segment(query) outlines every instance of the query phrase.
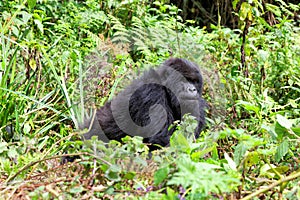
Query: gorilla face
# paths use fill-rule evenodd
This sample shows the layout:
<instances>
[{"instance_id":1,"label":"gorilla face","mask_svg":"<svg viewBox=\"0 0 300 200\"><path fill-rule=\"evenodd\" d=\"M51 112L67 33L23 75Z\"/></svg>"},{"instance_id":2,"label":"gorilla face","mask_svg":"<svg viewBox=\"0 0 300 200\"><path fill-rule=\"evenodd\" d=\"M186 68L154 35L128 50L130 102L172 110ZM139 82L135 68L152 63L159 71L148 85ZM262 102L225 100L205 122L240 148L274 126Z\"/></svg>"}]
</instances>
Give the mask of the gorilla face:
<instances>
[{"instance_id":1,"label":"gorilla face","mask_svg":"<svg viewBox=\"0 0 300 200\"><path fill-rule=\"evenodd\" d=\"M206 106L205 101L201 97L203 81L198 66L194 63L184 59L172 58L163 63L158 69L148 71L140 78L134 81L114 98L111 102L106 103L103 107L97 110L92 130L84 135L85 138L89 138L94 135L98 135L101 139L103 138L119 140L126 135L138 135L144 137L146 142L163 146L168 145L170 137L175 129L169 129L169 127L175 120L181 120L184 114L189 113L195 117L198 122L198 126L195 132L196 138L199 134L200 130L204 127L205 119L205 114L204 110ZM88 123L83 126L87 127Z\"/></svg>"},{"instance_id":2,"label":"gorilla face","mask_svg":"<svg viewBox=\"0 0 300 200\"><path fill-rule=\"evenodd\" d=\"M178 85L178 97L180 100L181 98L183 102L186 102L198 100L200 96L196 88L192 83L188 82L184 81L179 82Z\"/></svg>"}]
</instances>

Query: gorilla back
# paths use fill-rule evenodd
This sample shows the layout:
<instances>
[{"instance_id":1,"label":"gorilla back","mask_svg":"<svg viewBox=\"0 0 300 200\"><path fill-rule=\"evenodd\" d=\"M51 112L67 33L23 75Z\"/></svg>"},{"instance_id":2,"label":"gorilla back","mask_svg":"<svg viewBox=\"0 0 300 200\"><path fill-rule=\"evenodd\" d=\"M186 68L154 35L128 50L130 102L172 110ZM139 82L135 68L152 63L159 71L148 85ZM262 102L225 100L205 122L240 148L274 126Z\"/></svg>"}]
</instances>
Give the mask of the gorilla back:
<instances>
[{"instance_id":1,"label":"gorilla back","mask_svg":"<svg viewBox=\"0 0 300 200\"><path fill-rule=\"evenodd\" d=\"M205 123L205 111L206 103L201 97L203 82L199 67L194 63L184 59L176 58L170 58L159 67L156 70L152 69L147 72L141 77L135 80L112 100L96 111L95 119L89 132L84 135L84 139L90 139L93 135L97 135L99 139L106 141L111 140L116 140L120 141L122 137L127 135L136 136L143 136L144 142L164 146L169 144L170 138L175 128L169 129L169 127L175 120L181 120L184 114L189 113L195 117L198 123L197 129L195 131L195 137L197 138ZM83 127L89 127L90 121L89 119Z\"/></svg>"}]
</instances>

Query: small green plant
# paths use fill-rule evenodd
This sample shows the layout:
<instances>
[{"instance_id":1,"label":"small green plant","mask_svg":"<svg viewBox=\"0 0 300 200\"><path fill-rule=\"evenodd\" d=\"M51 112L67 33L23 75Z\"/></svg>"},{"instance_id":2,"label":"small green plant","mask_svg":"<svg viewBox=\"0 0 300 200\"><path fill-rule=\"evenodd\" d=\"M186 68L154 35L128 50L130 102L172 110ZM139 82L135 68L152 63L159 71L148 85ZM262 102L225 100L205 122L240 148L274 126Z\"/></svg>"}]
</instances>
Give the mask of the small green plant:
<instances>
[{"instance_id":1,"label":"small green plant","mask_svg":"<svg viewBox=\"0 0 300 200\"><path fill-rule=\"evenodd\" d=\"M174 195L178 195L182 198L195 199L201 199L211 197L211 194L220 194L235 190L240 183L237 177L238 172L232 173L235 169L225 168L229 171L226 171L220 161L216 160L214 164L205 162L202 157L202 161L199 160L195 161L196 155L203 155L203 152L209 153L212 149L202 143L194 143L195 139L193 136L197 123L193 117L189 115L185 115L183 121L178 125L176 130L172 136L170 142L170 149L166 150L166 154L170 154L169 158L173 157L171 164L163 163L160 169L155 174L154 179L154 183L158 185L163 183L168 186L176 186L177 189ZM228 164L233 161L229 158L227 158Z\"/></svg>"}]
</instances>

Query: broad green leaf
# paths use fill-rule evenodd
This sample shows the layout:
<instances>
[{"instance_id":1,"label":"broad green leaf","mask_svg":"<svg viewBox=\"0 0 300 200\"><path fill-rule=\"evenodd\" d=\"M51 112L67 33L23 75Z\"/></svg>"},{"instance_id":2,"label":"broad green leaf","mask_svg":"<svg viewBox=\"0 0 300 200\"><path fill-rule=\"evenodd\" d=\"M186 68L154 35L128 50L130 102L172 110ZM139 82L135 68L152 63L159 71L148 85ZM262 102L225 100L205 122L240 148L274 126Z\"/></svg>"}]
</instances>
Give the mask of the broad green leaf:
<instances>
[{"instance_id":1,"label":"broad green leaf","mask_svg":"<svg viewBox=\"0 0 300 200\"><path fill-rule=\"evenodd\" d=\"M291 121L287 119L283 116L279 114L277 114L276 117L277 121L281 126L287 128L285 129L290 129L292 127L292 123Z\"/></svg>"},{"instance_id":2,"label":"broad green leaf","mask_svg":"<svg viewBox=\"0 0 300 200\"><path fill-rule=\"evenodd\" d=\"M242 107L243 107L248 111L253 111L258 115L260 108L255 105L245 101L239 100L238 102L237 100L237 105L242 105Z\"/></svg>"},{"instance_id":3,"label":"broad green leaf","mask_svg":"<svg viewBox=\"0 0 300 200\"><path fill-rule=\"evenodd\" d=\"M239 184L239 180L230 175L223 172L225 171L220 171L221 167L217 165L201 162L202 163L192 161L189 156L185 155L175 161L177 169L171 178L167 183L169 185L174 185L181 186L186 189L189 188L192 194L196 192L199 192L205 195L212 193L229 192L231 189L227 186L234 184Z\"/></svg>"},{"instance_id":4,"label":"broad green leaf","mask_svg":"<svg viewBox=\"0 0 300 200\"><path fill-rule=\"evenodd\" d=\"M232 4L234 11L236 8L237 3L241 0L234 0L233 2L232 0Z\"/></svg>"},{"instance_id":5,"label":"broad green leaf","mask_svg":"<svg viewBox=\"0 0 300 200\"><path fill-rule=\"evenodd\" d=\"M285 136L288 135L288 131L285 127L281 126L278 122L276 122L275 127L275 131L277 135L277 139L279 140L283 140L281 139Z\"/></svg>"},{"instance_id":6,"label":"broad green leaf","mask_svg":"<svg viewBox=\"0 0 300 200\"><path fill-rule=\"evenodd\" d=\"M35 59L31 58L29 61L29 65L31 68L31 69L35 71L37 67Z\"/></svg>"},{"instance_id":7,"label":"broad green leaf","mask_svg":"<svg viewBox=\"0 0 300 200\"><path fill-rule=\"evenodd\" d=\"M237 168L236 164L230 156L225 152L224 156L230 168L231 169L235 171L237 170Z\"/></svg>"},{"instance_id":8,"label":"broad green leaf","mask_svg":"<svg viewBox=\"0 0 300 200\"><path fill-rule=\"evenodd\" d=\"M297 108L298 106L298 102L297 104L296 100L290 99L289 100L290 105L294 108Z\"/></svg>"},{"instance_id":9,"label":"broad green leaf","mask_svg":"<svg viewBox=\"0 0 300 200\"><path fill-rule=\"evenodd\" d=\"M167 200L173 200L175 196L176 197L178 195L172 188L168 187L167 186L167 191L166 196L162 199Z\"/></svg>"},{"instance_id":10,"label":"broad green leaf","mask_svg":"<svg viewBox=\"0 0 300 200\"><path fill-rule=\"evenodd\" d=\"M213 145L213 146L206 148L200 151L196 151L191 154L191 158L194 160L195 159L203 158L203 156L204 156L211 152L215 149L216 149L216 145ZM214 154L213 156L215 156Z\"/></svg>"},{"instance_id":11,"label":"broad green leaf","mask_svg":"<svg viewBox=\"0 0 300 200\"><path fill-rule=\"evenodd\" d=\"M132 172L127 172L124 176L123 178L126 179L131 180L135 177L136 173L131 171Z\"/></svg>"},{"instance_id":12,"label":"broad green leaf","mask_svg":"<svg viewBox=\"0 0 300 200\"><path fill-rule=\"evenodd\" d=\"M19 155L18 152L17 152L15 147L10 147L8 153L8 157L13 158L15 158Z\"/></svg>"},{"instance_id":13,"label":"broad green leaf","mask_svg":"<svg viewBox=\"0 0 300 200\"><path fill-rule=\"evenodd\" d=\"M272 165L266 164L265 164L261 167L260 172L260 176L262 176L270 178L274 178L276 175L277 174L273 171L277 171L278 173L283 175L283 174L289 170L289 167L287 166L282 166L276 167L275 165L271 164Z\"/></svg>"},{"instance_id":14,"label":"broad green leaf","mask_svg":"<svg viewBox=\"0 0 300 200\"><path fill-rule=\"evenodd\" d=\"M239 14L240 20L243 21L248 17L250 20L251 16L251 10L252 6L248 3L247 2L243 2L241 5L241 6Z\"/></svg>"},{"instance_id":15,"label":"broad green leaf","mask_svg":"<svg viewBox=\"0 0 300 200\"><path fill-rule=\"evenodd\" d=\"M105 176L110 180L115 181L120 181L121 179L120 175L121 169L118 165L114 165L110 166L108 170L105 172Z\"/></svg>"},{"instance_id":16,"label":"broad green leaf","mask_svg":"<svg viewBox=\"0 0 300 200\"><path fill-rule=\"evenodd\" d=\"M162 181L166 179L169 173L169 167L167 166L168 167L164 167L157 170L154 175L154 184L157 185L161 183Z\"/></svg>"},{"instance_id":17,"label":"broad green leaf","mask_svg":"<svg viewBox=\"0 0 300 200\"><path fill-rule=\"evenodd\" d=\"M28 13L24 11L23 13L22 11L22 17L24 25L25 24L27 24L30 19L31 19L33 15Z\"/></svg>"},{"instance_id":18,"label":"broad green leaf","mask_svg":"<svg viewBox=\"0 0 300 200\"><path fill-rule=\"evenodd\" d=\"M258 152L254 151L255 152L249 152L247 155L247 156L245 160L245 165L248 167L258 164L259 164L260 160L259 157Z\"/></svg>"},{"instance_id":19,"label":"broad green leaf","mask_svg":"<svg viewBox=\"0 0 300 200\"><path fill-rule=\"evenodd\" d=\"M18 37L19 35L19 29L15 26L11 26L12 31L14 35Z\"/></svg>"},{"instance_id":20,"label":"broad green leaf","mask_svg":"<svg viewBox=\"0 0 300 200\"><path fill-rule=\"evenodd\" d=\"M31 127L29 123L28 122L24 124L23 130L25 134L26 134L30 133L31 129Z\"/></svg>"},{"instance_id":21,"label":"broad green leaf","mask_svg":"<svg viewBox=\"0 0 300 200\"><path fill-rule=\"evenodd\" d=\"M170 145L171 147L175 147L177 146L181 147L185 148L184 147L188 148L189 147L189 143L187 139L183 134L182 132L176 131L176 133L175 131L171 137L170 141Z\"/></svg>"},{"instance_id":22,"label":"broad green leaf","mask_svg":"<svg viewBox=\"0 0 300 200\"><path fill-rule=\"evenodd\" d=\"M262 124L261 127L261 129L263 129L267 131L272 137L274 139L278 137L274 129L275 129L275 127L271 127L265 124Z\"/></svg>"},{"instance_id":23,"label":"broad green leaf","mask_svg":"<svg viewBox=\"0 0 300 200\"><path fill-rule=\"evenodd\" d=\"M237 165L239 165L240 161L241 161L245 154L248 149L248 146L243 142L239 143L235 148L234 155L234 160Z\"/></svg>"},{"instance_id":24,"label":"broad green leaf","mask_svg":"<svg viewBox=\"0 0 300 200\"><path fill-rule=\"evenodd\" d=\"M38 19L34 20L34 22L37 26L41 33L43 33L43 25L40 20L36 20Z\"/></svg>"},{"instance_id":25,"label":"broad green leaf","mask_svg":"<svg viewBox=\"0 0 300 200\"><path fill-rule=\"evenodd\" d=\"M267 3L265 5L267 10L272 12L273 13L277 16L279 16L277 17L281 16L281 11L279 7L275 5Z\"/></svg>"},{"instance_id":26,"label":"broad green leaf","mask_svg":"<svg viewBox=\"0 0 300 200\"><path fill-rule=\"evenodd\" d=\"M276 174L275 175L274 171L270 170L272 168L270 167L275 168L275 165L271 164L271 166L268 164L264 164L260 169L260 175L258 175L264 177L273 178Z\"/></svg>"},{"instance_id":27,"label":"broad green leaf","mask_svg":"<svg viewBox=\"0 0 300 200\"><path fill-rule=\"evenodd\" d=\"M289 149L289 144L287 140L283 140L283 141L277 148L275 155L275 160L278 162L288 153Z\"/></svg>"},{"instance_id":28,"label":"broad green leaf","mask_svg":"<svg viewBox=\"0 0 300 200\"><path fill-rule=\"evenodd\" d=\"M34 8L36 4L36 0L27 0L27 4L30 9L33 9Z\"/></svg>"},{"instance_id":29,"label":"broad green leaf","mask_svg":"<svg viewBox=\"0 0 300 200\"><path fill-rule=\"evenodd\" d=\"M282 174L282 175L288 171L289 171L290 167L289 169L289 166L281 166L273 168L275 170L280 174ZM272 169L267 170L271 172Z\"/></svg>"},{"instance_id":30,"label":"broad green leaf","mask_svg":"<svg viewBox=\"0 0 300 200\"><path fill-rule=\"evenodd\" d=\"M299 136L300 136L300 127L295 127L291 128L294 133Z\"/></svg>"},{"instance_id":31,"label":"broad green leaf","mask_svg":"<svg viewBox=\"0 0 300 200\"><path fill-rule=\"evenodd\" d=\"M216 160L220 159L219 156L218 152L217 145L214 145L213 149L212 150L212 158Z\"/></svg>"}]
</instances>

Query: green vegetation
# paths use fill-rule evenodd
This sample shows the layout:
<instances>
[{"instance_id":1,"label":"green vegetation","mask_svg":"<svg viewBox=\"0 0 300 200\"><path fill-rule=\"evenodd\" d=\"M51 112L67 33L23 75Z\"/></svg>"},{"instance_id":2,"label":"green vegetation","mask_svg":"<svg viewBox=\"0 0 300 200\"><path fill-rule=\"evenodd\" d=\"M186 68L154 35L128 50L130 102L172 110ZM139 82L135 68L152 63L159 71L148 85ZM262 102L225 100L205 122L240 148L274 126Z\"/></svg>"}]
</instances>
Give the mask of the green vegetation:
<instances>
[{"instance_id":1,"label":"green vegetation","mask_svg":"<svg viewBox=\"0 0 300 200\"><path fill-rule=\"evenodd\" d=\"M274 4L263 4L256 0L251 3L236 0L231 2L239 27L234 29L226 28L220 22L207 27L192 26L200 23L180 18L181 10L175 6L157 1L151 4L144 0L121 1L117 0L58 1L54 0L13 0L0 2L0 199L166 199L300 199L300 50L299 5L278 1ZM154 152L151 159L147 158L149 154L148 148L139 137L126 137L123 144L113 141L106 145L95 138L88 141L75 140L81 133L76 131L80 122L92 107L86 100L88 95L96 96L96 105L100 106L113 96L140 71L159 64L171 56L187 58L200 64L204 79L204 97L209 103L207 127L196 141L189 137L196 123L192 117L186 116L171 139L170 146ZM79 155L80 159L64 165L60 164L61 159L71 145L70 155ZM86 73L88 68L93 65L99 72ZM86 89L88 83L92 84L92 92ZM265 16L272 16L272 24Z\"/></svg>"}]
</instances>

